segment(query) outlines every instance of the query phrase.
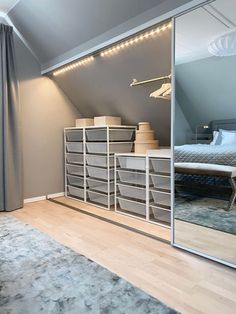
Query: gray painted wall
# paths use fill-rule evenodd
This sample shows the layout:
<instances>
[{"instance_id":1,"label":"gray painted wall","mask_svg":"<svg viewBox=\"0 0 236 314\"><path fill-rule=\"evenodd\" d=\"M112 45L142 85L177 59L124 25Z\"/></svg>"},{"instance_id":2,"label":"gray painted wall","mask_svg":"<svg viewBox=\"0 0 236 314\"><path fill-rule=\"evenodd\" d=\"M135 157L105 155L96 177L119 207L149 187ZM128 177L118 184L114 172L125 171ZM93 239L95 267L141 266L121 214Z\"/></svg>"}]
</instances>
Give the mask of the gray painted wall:
<instances>
[{"instance_id":1,"label":"gray painted wall","mask_svg":"<svg viewBox=\"0 0 236 314\"><path fill-rule=\"evenodd\" d=\"M62 192L64 190L63 171L63 127L74 125L74 120L81 115L61 90L53 81L46 77L40 77L40 67L32 55L17 37L15 37L15 43L18 71L18 75L20 83L20 93L22 113L22 117L24 165L24 198L28 198L40 196L52 193Z\"/></svg>"},{"instance_id":2,"label":"gray painted wall","mask_svg":"<svg viewBox=\"0 0 236 314\"><path fill-rule=\"evenodd\" d=\"M208 123L213 120L220 119L231 119L236 118L236 78L234 69L236 68L236 56L230 57L212 57L180 65L176 67L176 77L177 81L176 92L176 96L185 116L193 131L197 125Z\"/></svg>"},{"instance_id":3,"label":"gray painted wall","mask_svg":"<svg viewBox=\"0 0 236 314\"><path fill-rule=\"evenodd\" d=\"M140 121L150 121L156 133L161 145L170 145L170 114L171 108L169 100L154 99L149 97L150 93L161 87L161 83L155 83L134 87L129 86L133 77L139 80L143 80L170 74L171 68L171 38L169 30L159 36L123 50L118 53L105 58L97 56L92 63L54 78L59 85L77 107L84 117L92 117L98 115L114 115L121 116L124 124L135 125Z\"/></svg>"},{"instance_id":4,"label":"gray painted wall","mask_svg":"<svg viewBox=\"0 0 236 314\"><path fill-rule=\"evenodd\" d=\"M178 101L176 99L175 106L175 125L174 130L175 145L183 145L187 143L189 139L189 134L191 134L191 128L186 118Z\"/></svg>"}]
</instances>

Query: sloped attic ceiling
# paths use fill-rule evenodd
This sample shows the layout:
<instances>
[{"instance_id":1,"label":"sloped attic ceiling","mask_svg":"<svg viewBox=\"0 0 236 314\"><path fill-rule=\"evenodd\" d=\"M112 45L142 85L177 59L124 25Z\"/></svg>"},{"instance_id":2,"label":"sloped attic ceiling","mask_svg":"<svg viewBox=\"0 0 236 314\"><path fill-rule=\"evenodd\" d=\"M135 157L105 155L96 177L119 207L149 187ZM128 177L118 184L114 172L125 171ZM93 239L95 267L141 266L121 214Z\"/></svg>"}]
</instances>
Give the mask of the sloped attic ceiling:
<instances>
[{"instance_id":1,"label":"sloped attic ceiling","mask_svg":"<svg viewBox=\"0 0 236 314\"><path fill-rule=\"evenodd\" d=\"M92 0L42 0L38 1L32 0L19 0L15 6L8 14L12 22L24 37L38 58L43 70L77 55L100 44L162 15L193 0Z\"/></svg>"}]
</instances>

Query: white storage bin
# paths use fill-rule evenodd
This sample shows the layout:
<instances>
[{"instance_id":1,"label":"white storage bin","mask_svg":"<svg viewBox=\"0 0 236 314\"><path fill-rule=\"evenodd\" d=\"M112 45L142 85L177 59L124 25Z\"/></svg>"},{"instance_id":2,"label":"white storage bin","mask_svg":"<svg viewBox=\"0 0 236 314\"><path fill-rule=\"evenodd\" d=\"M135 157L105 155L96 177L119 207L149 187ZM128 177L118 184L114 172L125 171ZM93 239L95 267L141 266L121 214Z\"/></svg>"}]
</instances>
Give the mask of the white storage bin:
<instances>
[{"instance_id":1,"label":"white storage bin","mask_svg":"<svg viewBox=\"0 0 236 314\"><path fill-rule=\"evenodd\" d=\"M71 185L80 187L84 187L84 177L80 177L76 176L67 175L67 181L68 185Z\"/></svg>"},{"instance_id":2,"label":"white storage bin","mask_svg":"<svg viewBox=\"0 0 236 314\"><path fill-rule=\"evenodd\" d=\"M134 184L137 185L146 186L146 174L144 173L142 173L130 171L117 170L119 177L120 181L126 183Z\"/></svg>"},{"instance_id":3,"label":"white storage bin","mask_svg":"<svg viewBox=\"0 0 236 314\"><path fill-rule=\"evenodd\" d=\"M170 223L171 221L171 212L170 210L166 210L162 208L152 205L150 205L151 209L151 213L152 212L155 219L161 222L161 221L163 222Z\"/></svg>"},{"instance_id":4,"label":"white storage bin","mask_svg":"<svg viewBox=\"0 0 236 314\"><path fill-rule=\"evenodd\" d=\"M84 189L79 188L71 186L69 186L68 185L67 190L68 195L80 198L80 199L84 199Z\"/></svg>"},{"instance_id":5,"label":"white storage bin","mask_svg":"<svg viewBox=\"0 0 236 314\"><path fill-rule=\"evenodd\" d=\"M68 163L79 164L83 164L84 162L84 158L83 154L77 154L67 153L66 156L66 162Z\"/></svg>"},{"instance_id":6,"label":"white storage bin","mask_svg":"<svg viewBox=\"0 0 236 314\"><path fill-rule=\"evenodd\" d=\"M133 141L134 139L134 129L112 129L110 128L108 132L109 132L109 138L107 138L107 128L103 128L105 129L92 129L86 130L86 139L89 141L108 141L106 140L113 141Z\"/></svg>"},{"instance_id":7,"label":"white storage bin","mask_svg":"<svg viewBox=\"0 0 236 314\"><path fill-rule=\"evenodd\" d=\"M171 164L170 159L164 159L154 158L150 158L151 164L154 170L154 172L161 173L170 174L171 170Z\"/></svg>"},{"instance_id":8,"label":"white storage bin","mask_svg":"<svg viewBox=\"0 0 236 314\"><path fill-rule=\"evenodd\" d=\"M109 143L109 153L127 153L131 152L133 147L133 143L131 142L112 142L114 143ZM107 145L108 145L105 141L104 143L94 142L89 142L91 143L86 143L87 149L87 150L89 153L98 154L106 154L107 152Z\"/></svg>"},{"instance_id":9,"label":"white storage bin","mask_svg":"<svg viewBox=\"0 0 236 314\"><path fill-rule=\"evenodd\" d=\"M118 156L117 159L118 159L118 163L120 167L121 168L126 169L141 170L145 171L146 167L146 158L144 157L136 157L122 156Z\"/></svg>"},{"instance_id":10,"label":"white storage bin","mask_svg":"<svg viewBox=\"0 0 236 314\"><path fill-rule=\"evenodd\" d=\"M163 205L169 207L171 206L171 194L169 193L163 192L152 190L151 191L152 195L155 203L159 205Z\"/></svg>"},{"instance_id":11,"label":"white storage bin","mask_svg":"<svg viewBox=\"0 0 236 314\"><path fill-rule=\"evenodd\" d=\"M109 158L109 165L110 167L114 167L114 156L107 157L105 154L105 156L101 155L91 155L87 154L86 157L87 164L91 166L96 166L107 167L107 158Z\"/></svg>"},{"instance_id":12,"label":"white storage bin","mask_svg":"<svg viewBox=\"0 0 236 314\"><path fill-rule=\"evenodd\" d=\"M108 206L108 195L103 194L88 190L87 193L88 191L89 200L90 202L97 203L103 205ZM110 195L110 205L113 206L114 204L114 195Z\"/></svg>"},{"instance_id":13,"label":"white storage bin","mask_svg":"<svg viewBox=\"0 0 236 314\"><path fill-rule=\"evenodd\" d=\"M94 190L99 192L108 193L108 183L103 181L95 180L96 179L87 178L88 187L92 190ZM110 182L110 193L114 193L114 182Z\"/></svg>"},{"instance_id":14,"label":"white storage bin","mask_svg":"<svg viewBox=\"0 0 236 314\"><path fill-rule=\"evenodd\" d=\"M67 172L68 174L80 176L84 176L84 167L82 166L70 165L66 165Z\"/></svg>"},{"instance_id":15,"label":"white storage bin","mask_svg":"<svg viewBox=\"0 0 236 314\"><path fill-rule=\"evenodd\" d=\"M71 143L66 143L66 148L67 152L72 153L83 153L83 143L69 142Z\"/></svg>"},{"instance_id":16,"label":"white storage bin","mask_svg":"<svg viewBox=\"0 0 236 314\"><path fill-rule=\"evenodd\" d=\"M123 198L119 197L117 197L118 202L120 207L123 211L125 211L136 214L141 215L145 217L146 217L146 204Z\"/></svg>"},{"instance_id":17,"label":"white storage bin","mask_svg":"<svg viewBox=\"0 0 236 314\"><path fill-rule=\"evenodd\" d=\"M153 184L155 188L159 189L166 190L170 191L171 187L171 181L170 176L165 176L153 174L150 174L151 181Z\"/></svg>"},{"instance_id":18,"label":"white storage bin","mask_svg":"<svg viewBox=\"0 0 236 314\"><path fill-rule=\"evenodd\" d=\"M122 197L123 196L128 197L136 199L145 201L146 199L146 189L144 188L132 186L120 184L118 182L119 191Z\"/></svg>"},{"instance_id":19,"label":"white storage bin","mask_svg":"<svg viewBox=\"0 0 236 314\"><path fill-rule=\"evenodd\" d=\"M83 130L67 130L65 131L66 141L71 142L78 142L83 141Z\"/></svg>"},{"instance_id":20,"label":"white storage bin","mask_svg":"<svg viewBox=\"0 0 236 314\"><path fill-rule=\"evenodd\" d=\"M89 175L91 177L106 180L108 180L108 170L106 169L96 167L88 166L86 167ZM114 180L114 169L111 169L109 170L110 180Z\"/></svg>"}]
</instances>

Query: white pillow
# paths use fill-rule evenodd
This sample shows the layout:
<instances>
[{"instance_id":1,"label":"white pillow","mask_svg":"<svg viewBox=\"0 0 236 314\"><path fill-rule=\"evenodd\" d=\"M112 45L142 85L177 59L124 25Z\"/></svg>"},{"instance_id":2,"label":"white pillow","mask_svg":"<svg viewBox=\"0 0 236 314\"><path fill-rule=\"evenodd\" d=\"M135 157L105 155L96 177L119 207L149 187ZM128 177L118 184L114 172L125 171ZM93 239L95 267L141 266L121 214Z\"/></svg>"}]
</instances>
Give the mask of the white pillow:
<instances>
[{"instance_id":1,"label":"white pillow","mask_svg":"<svg viewBox=\"0 0 236 314\"><path fill-rule=\"evenodd\" d=\"M220 145L223 145L236 144L236 131L232 131L220 130L221 136L221 141Z\"/></svg>"},{"instance_id":2,"label":"white pillow","mask_svg":"<svg viewBox=\"0 0 236 314\"><path fill-rule=\"evenodd\" d=\"M213 139L211 143L209 144L212 145L217 145L219 134L220 136L220 132L218 131L213 131ZM219 143L218 144L219 146Z\"/></svg>"}]
</instances>

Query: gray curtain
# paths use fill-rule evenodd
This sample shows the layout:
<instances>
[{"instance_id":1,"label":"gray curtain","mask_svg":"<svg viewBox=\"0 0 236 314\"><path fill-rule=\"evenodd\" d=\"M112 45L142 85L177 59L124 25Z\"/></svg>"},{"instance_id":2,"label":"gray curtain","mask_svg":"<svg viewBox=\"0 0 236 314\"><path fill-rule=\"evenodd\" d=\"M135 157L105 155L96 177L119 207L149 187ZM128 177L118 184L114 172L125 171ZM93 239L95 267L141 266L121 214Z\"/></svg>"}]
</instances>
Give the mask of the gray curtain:
<instances>
[{"instance_id":1,"label":"gray curtain","mask_svg":"<svg viewBox=\"0 0 236 314\"><path fill-rule=\"evenodd\" d=\"M0 211L10 211L19 208L23 206L22 175L22 154L21 135L20 118L21 116L19 104L18 85L16 73L15 53L13 39L13 31L12 27L0 23L0 82L1 86L0 95Z\"/></svg>"}]
</instances>

